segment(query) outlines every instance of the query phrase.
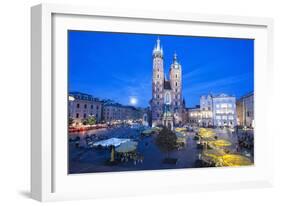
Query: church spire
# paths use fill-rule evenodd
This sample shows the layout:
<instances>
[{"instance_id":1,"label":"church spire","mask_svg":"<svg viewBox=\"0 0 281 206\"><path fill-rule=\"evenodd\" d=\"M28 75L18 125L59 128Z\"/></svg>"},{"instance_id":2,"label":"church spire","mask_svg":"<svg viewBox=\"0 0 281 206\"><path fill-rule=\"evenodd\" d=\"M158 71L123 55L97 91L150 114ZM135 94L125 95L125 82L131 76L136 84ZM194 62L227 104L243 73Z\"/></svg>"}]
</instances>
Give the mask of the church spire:
<instances>
[{"instance_id":1,"label":"church spire","mask_svg":"<svg viewBox=\"0 0 281 206\"><path fill-rule=\"evenodd\" d=\"M176 63L178 63L177 58L177 54L178 53L174 52L173 62Z\"/></svg>"},{"instance_id":2,"label":"church spire","mask_svg":"<svg viewBox=\"0 0 281 206\"><path fill-rule=\"evenodd\" d=\"M158 35L157 42L157 48L156 46L157 51L160 51L160 40Z\"/></svg>"},{"instance_id":3,"label":"church spire","mask_svg":"<svg viewBox=\"0 0 281 206\"><path fill-rule=\"evenodd\" d=\"M159 57L163 57L163 49L161 45L159 35L157 38L156 44L153 50L153 55L154 57L158 56Z\"/></svg>"}]
</instances>

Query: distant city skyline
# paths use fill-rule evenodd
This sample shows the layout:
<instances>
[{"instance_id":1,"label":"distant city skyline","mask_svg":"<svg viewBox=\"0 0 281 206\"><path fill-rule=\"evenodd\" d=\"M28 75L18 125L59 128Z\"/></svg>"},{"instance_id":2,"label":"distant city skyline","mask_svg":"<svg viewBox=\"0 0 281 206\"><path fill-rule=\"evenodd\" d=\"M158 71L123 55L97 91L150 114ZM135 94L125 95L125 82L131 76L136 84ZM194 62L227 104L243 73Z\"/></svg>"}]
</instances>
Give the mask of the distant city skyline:
<instances>
[{"instance_id":1,"label":"distant city skyline","mask_svg":"<svg viewBox=\"0 0 281 206\"><path fill-rule=\"evenodd\" d=\"M69 55L68 61L69 69L69 91L76 91L90 94L100 99L111 99L119 103L126 105L133 105L137 107L148 107L151 98L152 52L158 36L163 46L165 75L168 76L169 67L172 62L173 52L177 53L179 62L182 66L183 82L183 95L187 107L193 107L199 104L200 96L208 94L217 94L224 93L235 96L238 98L254 90L254 40L246 39L219 38L180 36L134 34L99 32L69 31L68 41Z\"/></svg>"}]
</instances>

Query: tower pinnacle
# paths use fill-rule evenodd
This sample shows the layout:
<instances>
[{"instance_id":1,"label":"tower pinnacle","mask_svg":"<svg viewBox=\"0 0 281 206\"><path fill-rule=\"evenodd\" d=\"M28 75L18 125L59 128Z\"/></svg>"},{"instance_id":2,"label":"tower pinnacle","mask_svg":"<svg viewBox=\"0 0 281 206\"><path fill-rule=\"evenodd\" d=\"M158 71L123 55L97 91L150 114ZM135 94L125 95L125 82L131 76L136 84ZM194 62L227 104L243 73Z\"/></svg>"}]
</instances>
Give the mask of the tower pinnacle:
<instances>
[{"instance_id":1,"label":"tower pinnacle","mask_svg":"<svg viewBox=\"0 0 281 206\"><path fill-rule=\"evenodd\" d=\"M161 45L159 35L157 38L156 44L153 50L153 56L156 56L163 57L163 49Z\"/></svg>"},{"instance_id":2,"label":"tower pinnacle","mask_svg":"<svg viewBox=\"0 0 281 206\"><path fill-rule=\"evenodd\" d=\"M174 52L173 62L176 63L177 63L177 54L178 53Z\"/></svg>"}]
</instances>

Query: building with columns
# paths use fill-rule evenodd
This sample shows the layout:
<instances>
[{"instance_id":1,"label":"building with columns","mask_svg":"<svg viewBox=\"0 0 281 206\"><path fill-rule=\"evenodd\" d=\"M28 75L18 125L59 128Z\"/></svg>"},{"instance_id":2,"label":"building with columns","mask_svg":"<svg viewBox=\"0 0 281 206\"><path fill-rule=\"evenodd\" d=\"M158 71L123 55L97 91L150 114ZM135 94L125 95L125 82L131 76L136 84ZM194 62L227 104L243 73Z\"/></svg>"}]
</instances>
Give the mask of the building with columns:
<instances>
[{"instance_id":1,"label":"building with columns","mask_svg":"<svg viewBox=\"0 0 281 206\"><path fill-rule=\"evenodd\" d=\"M152 87L152 98L150 101L152 120L152 126L162 125L167 127L171 129L177 125L181 125L183 121L184 105L184 101L182 95L182 69L181 65L178 60L177 53L174 54L173 61L170 67L168 80L165 75L164 66L164 58L163 49L160 43L160 39L158 38L152 54L153 58L153 64Z\"/></svg>"}]
</instances>

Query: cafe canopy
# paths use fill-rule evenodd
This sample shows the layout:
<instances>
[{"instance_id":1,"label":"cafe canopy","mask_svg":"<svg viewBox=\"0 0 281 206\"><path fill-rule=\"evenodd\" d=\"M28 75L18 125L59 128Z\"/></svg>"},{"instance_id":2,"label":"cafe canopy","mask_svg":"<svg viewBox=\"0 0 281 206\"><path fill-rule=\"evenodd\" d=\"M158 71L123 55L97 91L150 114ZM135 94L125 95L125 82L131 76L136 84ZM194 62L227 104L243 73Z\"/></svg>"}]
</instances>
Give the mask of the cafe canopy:
<instances>
[{"instance_id":1,"label":"cafe canopy","mask_svg":"<svg viewBox=\"0 0 281 206\"><path fill-rule=\"evenodd\" d=\"M121 145L123 143L130 141L130 139L114 138L109 138L111 139L103 140L99 141L94 143L93 146L97 147L98 146L107 147L112 146L117 147Z\"/></svg>"},{"instance_id":2,"label":"cafe canopy","mask_svg":"<svg viewBox=\"0 0 281 206\"><path fill-rule=\"evenodd\" d=\"M122 143L120 146L115 149L116 152L121 153L126 153L135 151L137 149L137 145L138 143L134 141L129 141Z\"/></svg>"},{"instance_id":3,"label":"cafe canopy","mask_svg":"<svg viewBox=\"0 0 281 206\"><path fill-rule=\"evenodd\" d=\"M232 144L230 141L222 139L218 140L215 140L209 143L211 145L209 146L216 147L225 147L233 145Z\"/></svg>"}]
</instances>

